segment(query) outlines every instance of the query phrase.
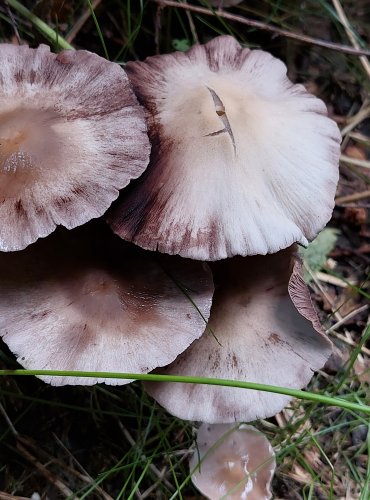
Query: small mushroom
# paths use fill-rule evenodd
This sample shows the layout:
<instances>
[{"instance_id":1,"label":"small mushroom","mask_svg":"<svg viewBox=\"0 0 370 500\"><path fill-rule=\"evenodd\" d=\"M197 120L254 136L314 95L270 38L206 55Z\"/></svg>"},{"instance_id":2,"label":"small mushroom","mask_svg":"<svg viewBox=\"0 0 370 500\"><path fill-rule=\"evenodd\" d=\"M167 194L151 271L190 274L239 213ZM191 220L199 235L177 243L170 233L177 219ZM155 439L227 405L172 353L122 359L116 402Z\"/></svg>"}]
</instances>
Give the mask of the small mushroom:
<instances>
[{"instance_id":1,"label":"small mushroom","mask_svg":"<svg viewBox=\"0 0 370 500\"><path fill-rule=\"evenodd\" d=\"M196 341L168 367L159 369L158 373L239 380L293 388L301 388L307 385L314 373L324 365L331 353L332 345L322 330L302 276L301 267L294 254L295 246L267 256L238 257L214 264L215 293L208 327L202 337ZM152 383L146 383L147 392L172 414L180 418L215 423L225 423L237 421L250 421L271 416L279 412L290 400L289 396L259 391L236 388L173 383Z\"/></svg>"},{"instance_id":2,"label":"small mushroom","mask_svg":"<svg viewBox=\"0 0 370 500\"><path fill-rule=\"evenodd\" d=\"M227 499L232 500L268 500L272 497L270 485L276 466L273 449L264 435L252 426L241 424L234 425L224 424L211 425L203 423L197 431L197 448L190 462L190 469L193 483L201 493L211 500Z\"/></svg>"},{"instance_id":3,"label":"small mushroom","mask_svg":"<svg viewBox=\"0 0 370 500\"><path fill-rule=\"evenodd\" d=\"M103 214L117 197L120 190L144 171L148 163L150 148L143 111L131 89L127 76L119 66L87 51L65 51L58 54L51 53L48 47L43 45L36 49L6 44L0 44L0 251L12 251L22 249L39 238L48 236L59 224L71 229Z\"/></svg>"},{"instance_id":4,"label":"small mushroom","mask_svg":"<svg viewBox=\"0 0 370 500\"><path fill-rule=\"evenodd\" d=\"M22 252L0 254L0 334L23 366L30 369L75 370L145 373L170 362L202 334L210 310L213 288L211 273L206 264L146 252L123 241L112 233L107 226L100 226L95 222L71 231L60 229L45 240L40 240ZM87 385L103 381L109 384L126 384L129 380L42 376L43 380L54 385L75 384Z\"/></svg>"},{"instance_id":5,"label":"small mushroom","mask_svg":"<svg viewBox=\"0 0 370 500\"><path fill-rule=\"evenodd\" d=\"M147 58L144 62L128 62L126 69L139 100L146 107L150 138L153 146L150 164L145 173L123 193L107 218L113 230L123 238L144 248L201 260L217 260L232 256L274 253L296 242L306 245L324 226L331 216L338 177L339 146L341 138L337 125L329 118L323 102L307 92L302 85L295 85L287 78L285 65L267 52L243 48L231 36L221 36L204 45L195 45L187 53L180 52Z\"/></svg>"}]
</instances>

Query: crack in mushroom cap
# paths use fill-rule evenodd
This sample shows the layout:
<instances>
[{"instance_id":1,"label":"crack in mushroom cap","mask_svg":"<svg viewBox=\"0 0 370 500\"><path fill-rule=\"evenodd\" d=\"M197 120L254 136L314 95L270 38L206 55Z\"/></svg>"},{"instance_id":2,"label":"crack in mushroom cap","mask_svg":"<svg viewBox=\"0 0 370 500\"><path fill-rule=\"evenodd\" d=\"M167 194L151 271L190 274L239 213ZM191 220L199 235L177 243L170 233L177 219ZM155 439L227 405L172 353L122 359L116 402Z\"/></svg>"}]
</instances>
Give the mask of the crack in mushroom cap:
<instances>
[{"instance_id":1,"label":"crack in mushroom cap","mask_svg":"<svg viewBox=\"0 0 370 500\"><path fill-rule=\"evenodd\" d=\"M235 425L225 424L216 424L212 425L203 423L197 431L197 449L190 460L190 471L196 470L192 473L192 482L209 500L219 500L224 497L230 500L269 500L271 496L270 484L275 470L276 464L272 447L266 437L253 426L242 424Z\"/></svg>"},{"instance_id":2,"label":"crack in mushroom cap","mask_svg":"<svg viewBox=\"0 0 370 500\"><path fill-rule=\"evenodd\" d=\"M108 219L114 231L122 237L145 248L202 260L217 260L232 256L273 253L296 242L306 245L320 231L331 217L337 180L341 138L337 125L328 117L324 103L306 91L302 85L295 85L287 78L285 65L267 52L243 48L231 36L221 36L204 45L195 46L188 51L146 58L145 62L128 62L126 70L139 100L147 109L149 133L153 148L148 169L122 196L113 207Z\"/></svg>"},{"instance_id":3,"label":"crack in mushroom cap","mask_svg":"<svg viewBox=\"0 0 370 500\"><path fill-rule=\"evenodd\" d=\"M211 306L213 287L211 272L206 264L147 252L123 241L112 233L107 226L99 227L95 222L69 232L61 228L45 240L40 240L22 252L0 254L0 334L20 363L28 369L107 371L133 373L146 373L173 360L202 334ZM43 380L54 385L75 384L89 385L103 381L108 384L127 384L129 380L41 376Z\"/></svg>"},{"instance_id":4,"label":"crack in mushroom cap","mask_svg":"<svg viewBox=\"0 0 370 500\"><path fill-rule=\"evenodd\" d=\"M58 54L51 53L49 47L42 45L36 49L0 44L0 251L12 251L22 249L39 238L49 235L59 224L70 229L102 215L118 196L119 191L145 170L149 160L150 145L147 135L144 112L132 90L126 74L119 66L87 51L65 51Z\"/></svg>"},{"instance_id":5,"label":"crack in mushroom cap","mask_svg":"<svg viewBox=\"0 0 370 500\"><path fill-rule=\"evenodd\" d=\"M294 246L272 255L241 258L237 257L214 265L215 293L208 327L200 339L196 341L168 367L159 369L158 373L239 380L293 388L301 388L307 385L316 370L323 366L331 354L332 344L322 330L302 276L301 264L294 259ZM250 421L275 415L291 400L289 396L239 388L207 386L194 384L162 383L145 383L148 393L171 413L179 418L214 423L226 423L236 421Z\"/></svg>"}]
</instances>

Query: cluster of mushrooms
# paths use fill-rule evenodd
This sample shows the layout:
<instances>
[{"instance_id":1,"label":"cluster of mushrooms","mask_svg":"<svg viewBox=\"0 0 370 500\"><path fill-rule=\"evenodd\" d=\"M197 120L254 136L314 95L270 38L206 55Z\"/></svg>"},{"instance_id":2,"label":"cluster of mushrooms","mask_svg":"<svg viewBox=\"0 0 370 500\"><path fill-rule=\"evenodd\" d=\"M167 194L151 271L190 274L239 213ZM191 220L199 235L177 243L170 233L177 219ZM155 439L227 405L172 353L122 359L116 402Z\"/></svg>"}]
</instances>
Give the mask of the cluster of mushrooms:
<instances>
[{"instance_id":1,"label":"cluster of mushrooms","mask_svg":"<svg viewBox=\"0 0 370 500\"><path fill-rule=\"evenodd\" d=\"M188 51L150 57L143 62L130 62L123 68L87 51L65 51L54 55L45 45L35 49L4 44L0 48L0 334L25 368L48 369L177 374L242 380L302 389L329 357L332 345L322 330L303 277L296 244L307 245L327 223L331 215L338 176L340 134L335 123L328 117L324 103L287 78L285 64L264 51L244 49L231 36L222 36ZM146 391L171 413L181 418L212 423L242 422L273 416L287 404L289 396L235 388L147 382ZM128 380L41 376L52 385L106 383L123 385Z\"/></svg>"}]
</instances>

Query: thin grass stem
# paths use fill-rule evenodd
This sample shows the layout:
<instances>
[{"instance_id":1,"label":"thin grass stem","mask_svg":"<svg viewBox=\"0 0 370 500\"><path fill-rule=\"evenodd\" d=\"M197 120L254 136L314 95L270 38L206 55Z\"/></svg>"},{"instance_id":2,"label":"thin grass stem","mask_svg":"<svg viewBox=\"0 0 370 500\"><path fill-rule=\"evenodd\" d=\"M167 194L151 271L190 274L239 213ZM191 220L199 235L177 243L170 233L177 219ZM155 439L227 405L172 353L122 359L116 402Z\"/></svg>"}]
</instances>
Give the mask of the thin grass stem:
<instances>
[{"instance_id":1,"label":"thin grass stem","mask_svg":"<svg viewBox=\"0 0 370 500\"><path fill-rule=\"evenodd\" d=\"M65 371L61 370L35 370L17 369L15 370L0 370L0 376L52 376L77 377L136 380L158 382L188 383L210 385L255 390L286 395L300 399L307 400L355 411L360 411L370 415L370 406L363 404L350 402L344 399L306 391L258 383L224 379L208 378L189 376L178 376L172 375L150 374L120 373L116 372Z\"/></svg>"},{"instance_id":2,"label":"thin grass stem","mask_svg":"<svg viewBox=\"0 0 370 500\"><path fill-rule=\"evenodd\" d=\"M56 48L65 49L69 49L73 50L74 48L58 33L47 25L47 24L34 14L17 0L7 0L8 5L33 24L36 29L48 40L54 44L55 44Z\"/></svg>"}]
</instances>

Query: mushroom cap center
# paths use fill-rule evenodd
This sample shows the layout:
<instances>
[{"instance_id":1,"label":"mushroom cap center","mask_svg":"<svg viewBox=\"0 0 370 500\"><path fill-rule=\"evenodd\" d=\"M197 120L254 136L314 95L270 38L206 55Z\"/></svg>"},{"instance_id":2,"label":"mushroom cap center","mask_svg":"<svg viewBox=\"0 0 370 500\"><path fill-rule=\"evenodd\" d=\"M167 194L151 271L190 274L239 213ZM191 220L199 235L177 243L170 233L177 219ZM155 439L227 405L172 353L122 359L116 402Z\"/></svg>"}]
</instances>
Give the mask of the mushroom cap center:
<instances>
[{"instance_id":1,"label":"mushroom cap center","mask_svg":"<svg viewBox=\"0 0 370 500\"><path fill-rule=\"evenodd\" d=\"M163 122L171 131L171 137L174 132L179 139L183 139L185 133L187 137L192 136L198 140L208 140L211 134L216 132L224 128L224 118L231 109L235 109L233 102L236 98L227 88L227 85L222 84L221 77L216 78L205 78L201 83L192 81L188 81L185 88L181 89L181 82L174 88L169 89L168 101L163 103L163 112L161 116ZM227 106L224 100L227 99Z\"/></svg>"},{"instance_id":2,"label":"mushroom cap center","mask_svg":"<svg viewBox=\"0 0 370 500\"><path fill-rule=\"evenodd\" d=\"M119 323L125 318L126 324L130 324L133 332L141 325L154 320L161 321L157 306L157 301L143 283L133 280L124 269L120 273L116 270L112 272L108 269L98 265L91 265L88 269L80 271L73 266L70 271L71 279L63 283L63 278L59 277L60 294L64 297L63 302L68 304L71 313L80 318L89 318L91 323L97 328L115 327L119 328Z\"/></svg>"},{"instance_id":3,"label":"mushroom cap center","mask_svg":"<svg viewBox=\"0 0 370 500\"><path fill-rule=\"evenodd\" d=\"M231 491L236 494L250 491L253 487L251 478L249 476L250 471L248 469L249 456L247 455L240 456L238 453L228 450L223 453L220 453L214 465L213 474L215 483L221 480L219 483L219 492L224 495Z\"/></svg>"},{"instance_id":4,"label":"mushroom cap center","mask_svg":"<svg viewBox=\"0 0 370 500\"><path fill-rule=\"evenodd\" d=\"M234 161L237 157L242 158L252 154L256 143L262 144L266 139L266 135L276 133L273 124L280 116L279 111L270 96L262 98L254 88L250 88L233 75L234 74L205 74L200 78L201 82L190 79L176 81L177 85L172 85L168 90L168 97L160 103L158 109L160 120L166 131L170 131L170 136L178 148L204 148L208 156L211 151L218 158L223 157L229 168L232 161L234 170L239 165Z\"/></svg>"},{"instance_id":5,"label":"mushroom cap center","mask_svg":"<svg viewBox=\"0 0 370 500\"><path fill-rule=\"evenodd\" d=\"M104 301L110 302L111 301L117 302L117 306L120 302L119 300L120 292L119 284L104 270L96 269L94 270L90 270L89 273L84 276L80 276L79 282L82 283L82 295L85 296L87 302L94 308L99 305L101 306ZM81 286L78 282L76 286Z\"/></svg>"},{"instance_id":6,"label":"mushroom cap center","mask_svg":"<svg viewBox=\"0 0 370 500\"><path fill-rule=\"evenodd\" d=\"M173 74L166 90L166 98L157 101L157 109L159 120L165 131L180 153L196 150L199 161L192 166L193 170L199 163L201 170L209 172L208 166L215 170L215 163L208 160L213 156L215 160L224 159L225 172L230 176L230 169L253 176L248 180L262 186L271 179L280 176L280 164L287 154L294 151L294 142L290 145L294 131L304 134L306 143L312 135L312 126L309 120L316 114L318 118L317 126L319 131L322 123L324 111L319 100L314 101L309 108L307 103L313 101L313 97L305 93L299 86L293 91L286 83L283 89L281 83L269 86L269 79L246 78L244 74L229 70L214 72L202 67L197 75L179 73ZM314 165L317 161L317 157L313 155L309 159ZM217 169L222 168L222 162L217 162ZM318 144L318 151L322 149L323 142ZM330 136L335 138L336 127ZM287 152L283 149L289 146Z\"/></svg>"},{"instance_id":7,"label":"mushroom cap center","mask_svg":"<svg viewBox=\"0 0 370 500\"><path fill-rule=\"evenodd\" d=\"M109 311L115 308L119 309L129 309L130 303L134 301L135 297L130 297L129 290L130 283L126 283L128 289L124 289L126 284L124 279L120 279L119 275L115 278L108 270L97 267L91 268L84 272L79 272L76 268L73 272L72 286L69 282L68 287L65 291L68 296L74 301L76 307L82 308L88 311L88 316L100 315L103 310Z\"/></svg>"},{"instance_id":8,"label":"mushroom cap center","mask_svg":"<svg viewBox=\"0 0 370 500\"><path fill-rule=\"evenodd\" d=\"M54 123L60 118L55 111L19 107L16 109L0 114L0 197L16 197L28 186L37 180L42 172L50 165L50 161L57 155L61 148L60 139L57 132L53 128Z\"/></svg>"}]
</instances>

